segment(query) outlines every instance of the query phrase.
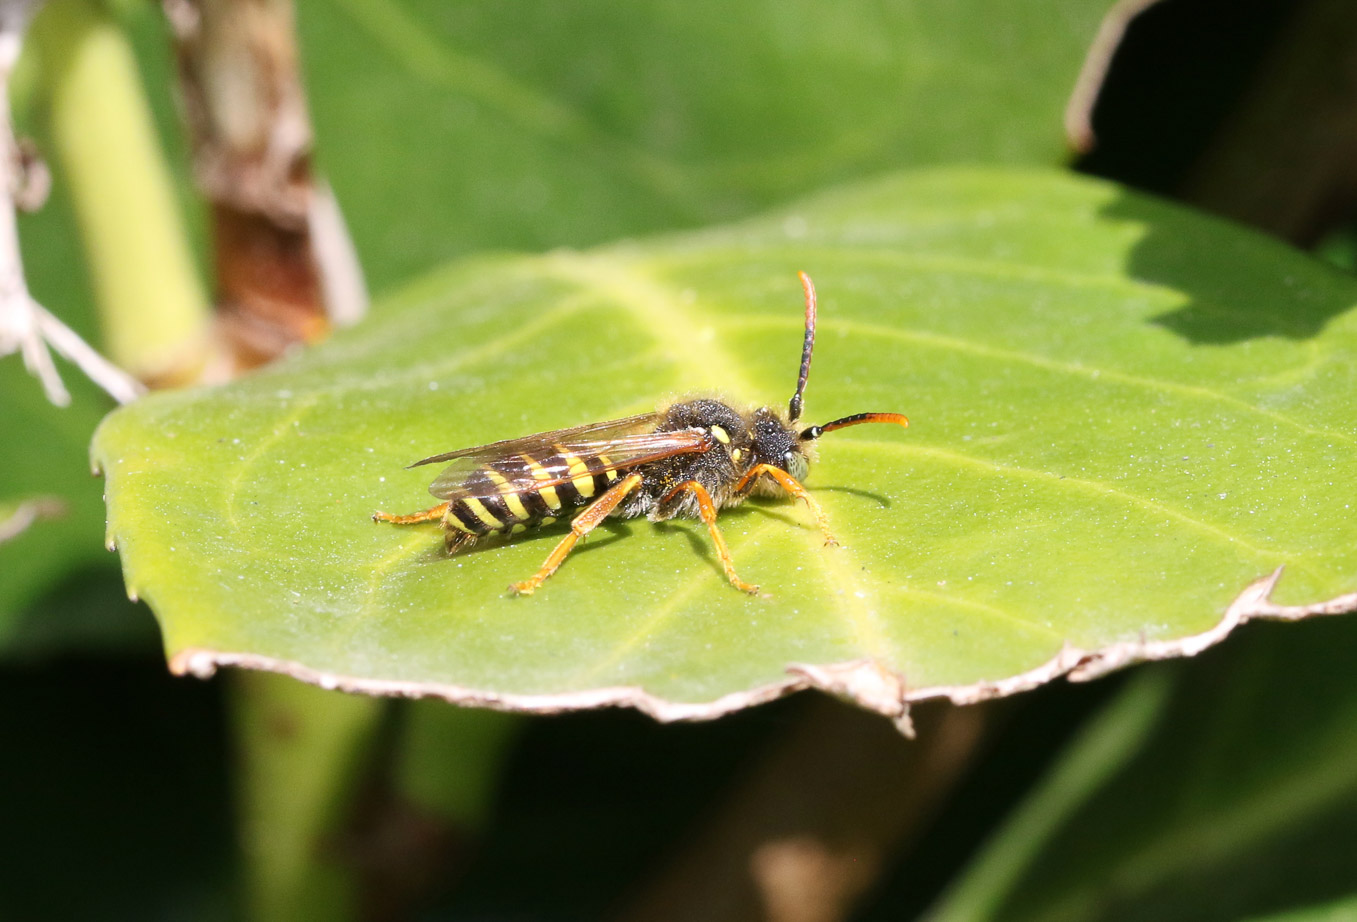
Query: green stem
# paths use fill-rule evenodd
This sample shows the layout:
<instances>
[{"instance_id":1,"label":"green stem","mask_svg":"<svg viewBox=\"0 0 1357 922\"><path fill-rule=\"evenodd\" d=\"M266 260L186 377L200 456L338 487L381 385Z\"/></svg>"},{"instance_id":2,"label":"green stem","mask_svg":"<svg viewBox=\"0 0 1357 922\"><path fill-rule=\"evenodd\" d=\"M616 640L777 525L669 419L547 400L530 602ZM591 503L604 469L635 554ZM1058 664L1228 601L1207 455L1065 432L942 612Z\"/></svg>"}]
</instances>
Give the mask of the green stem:
<instances>
[{"instance_id":1,"label":"green stem","mask_svg":"<svg viewBox=\"0 0 1357 922\"><path fill-rule=\"evenodd\" d=\"M246 918L260 922L311 918L340 920L356 916L356 884L336 856L335 836L346 819L354 797L360 767L383 709L383 700L322 690L287 677L267 673L243 672L235 676L232 701L238 751L237 778L242 850L244 854Z\"/></svg>"},{"instance_id":2,"label":"green stem","mask_svg":"<svg viewBox=\"0 0 1357 922\"><path fill-rule=\"evenodd\" d=\"M108 353L115 362L143 379L171 383L193 377L206 356L209 303L192 256L189 240L128 40L115 21L101 6L88 0L51 0L34 20L28 36L39 52L48 86L50 147L60 178L67 181L91 271Z\"/></svg>"},{"instance_id":3,"label":"green stem","mask_svg":"<svg viewBox=\"0 0 1357 922\"><path fill-rule=\"evenodd\" d=\"M408 703L394 782L396 789L413 803L435 814L464 835L475 836L485 831L508 751L527 723L521 716L476 709L451 707L444 701L424 700Z\"/></svg>"}]
</instances>

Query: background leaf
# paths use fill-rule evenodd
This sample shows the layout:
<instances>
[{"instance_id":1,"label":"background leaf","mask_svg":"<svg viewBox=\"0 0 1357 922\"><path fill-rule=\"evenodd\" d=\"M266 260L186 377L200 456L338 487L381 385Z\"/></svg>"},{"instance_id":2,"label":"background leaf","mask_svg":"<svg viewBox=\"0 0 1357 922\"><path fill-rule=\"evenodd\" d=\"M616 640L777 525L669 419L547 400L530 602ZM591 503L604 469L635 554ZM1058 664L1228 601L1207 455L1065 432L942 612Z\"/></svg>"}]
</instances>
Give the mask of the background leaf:
<instances>
[{"instance_id":1,"label":"background leaf","mask_svg":"<svg viewBox=\"0 0 1357 922\"><path fill-rule=\"evenodd\" d=\"M1355 898L1350 870L1357 855L1351 832L1357 813L1357 750L1351 730L1357 706L1350 665L1357 621L1341 619L1287 627L1261 627L1194 663L1192 669L1159 667L1144 677L1157 688L1172 690L1156 710L1132 710L1146 698L1146 682L1131 687L1097 724L1118 732L1111 743L1130 754L1070 811L1058 805L1079 785L1060 785L1090 763L1088 745L1071 747L1043 786L1021 806L930 919L1000 919L1024 922L1090 919L1230 920L1248 918L1347 919Z\"/></svg>"},{"instance_id":2,"label":"background leaf","mask_svg":"<svg viewBox=\"0 0 1357 922\"><path fill-rule=\"evenodd\" d=\"M598 0L569 4L449 4L433 0L303 0L298 9L314 118L324 166L346 211L371 282L378 291L468 251L499 248L531 250L602 242L633 234L702 225L744 216L824 185L900 167L963 162L1053 164L1066 159L1060 113L1107 3L1103 0L1065 0L996 8L983 0L912 0L896 4L702 0L678 4Z\"/></svg>"},{"instance_id":3,"label":"background leaf","mask_svg":"<svg viewBox=\"0 0 1357 922\"><path fill-rule=\"evenodd\" d=\"M838 192L756 222L637 246L462 264L407 291L363 330L222 390L158 395L111 415L96 437L95 455L107 473L112 535L122 550L128 585L156 609L170 655L201 649L301 664L317 673L410 685L446 694L567 695L584 704L596 690L633 685L670 702L702 703L784 683L788 663L834 663L868 657L906 676L912 690L967 684L1032 670L1069 643L1087 650L1122 640L1174 638L1208 629L1247 583L1285 563L1281 601L1318 601L1357 585L1357 525L1346 510L1357 453L1345 402L1352 384L1353 282L1277 244L1098 183L1049 174L982 170L905 175ZM430 452L640 410L676 392L719 386L743 399L782 403L793 377L801 318L793 271L805 267L823 294L821 335L809 398L811 418L869 409L905 409L916 421L910 432L855 430L826 439L810 482L847 547L826 550L798 508L756 504L722 516L741 572L773 596L751 600L728 588L696 524L613 524L531 600L504 598L503 586L534 571L556 533L444 560L435 529L374 526L369 510L422 507L427 474L400 466ZM1282 304L1301 320L1279 332L1253 328ZM1156 253L1160 237L1177 241L1177 262Z\"/></svg>"},{"instance_id":4,"label":"background leaf","mask_svg":"<svg viewBox=\"0 0 1357 922\"><path fill-rule=\"evenodd\" d=\"M114 572L97 537L104 514L100 483L90 476L87 442L111 402L69 365L57 360L72 397L72 406L62 409L48 403L40 385L16 358L0 362L0 430L8 434L0 443L0 501L14 503L38 494L60 497L67 513L34 526L15 540L0 546L0 650L6 646L41 615L43 592L73 572L99 570ZM63 305L62 317L83 333L90 333L94 323L77 253L64 233L64 203L59 197L46 212L24 219L24 243L30 254L25 264L36 298L50 305Z\"/></svg>"}]
</instances>

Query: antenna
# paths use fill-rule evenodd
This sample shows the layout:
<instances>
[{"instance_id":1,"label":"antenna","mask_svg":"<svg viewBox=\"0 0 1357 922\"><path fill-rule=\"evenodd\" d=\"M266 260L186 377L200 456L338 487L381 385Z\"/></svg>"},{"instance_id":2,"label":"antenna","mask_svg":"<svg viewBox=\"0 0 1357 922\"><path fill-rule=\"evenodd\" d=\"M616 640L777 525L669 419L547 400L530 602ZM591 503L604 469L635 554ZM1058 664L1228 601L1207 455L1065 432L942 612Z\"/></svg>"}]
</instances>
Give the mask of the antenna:
<instances>
[{"instance_id":1,"label":"antenna","mask_svg":"<svg viewBox=\"0 0 1357 922\"><path fill-rule=\"evenodd\" d=\"M803 398L808 378L814 344L816 320L816 293L813 282L806 272L800 271L798 275L804 288L806 305L804 342L796 390L789 404L789 421L794 424L801 418L803 406Z\"/></svg>"},{"instance_id":2,"label":"antenna","mask_svg":"<svg viewBox=\"0 0 1357 922\"><path fill-rule=\"evenodd\" d=\"M895 413L870 412L851 415L822 425L809 427L800 434L800 440L807 441L817 439L826 432L832 431L850 426L868 423L886 423L908 427L909 421L904 415Z\"/></svg>"}]
</instances>

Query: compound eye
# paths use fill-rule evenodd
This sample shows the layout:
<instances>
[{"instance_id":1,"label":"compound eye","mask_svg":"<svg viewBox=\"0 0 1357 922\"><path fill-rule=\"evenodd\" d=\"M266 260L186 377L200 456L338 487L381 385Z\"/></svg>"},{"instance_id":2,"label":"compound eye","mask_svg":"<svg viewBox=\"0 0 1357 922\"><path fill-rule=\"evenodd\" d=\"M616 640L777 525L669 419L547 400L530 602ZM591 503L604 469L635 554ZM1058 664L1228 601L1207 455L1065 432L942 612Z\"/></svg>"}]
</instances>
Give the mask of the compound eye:
<instances>
[{"instance_id":1,"label":"compound eye","mask_svg":"<svg viewBox=\"0 0 1357 922\"><path fill-rule=\"evenodd\" d=\"M792 450L788 450L783 454L784 467L790 470L794 462L795 454Z\"/></svg>"}]
</instances>

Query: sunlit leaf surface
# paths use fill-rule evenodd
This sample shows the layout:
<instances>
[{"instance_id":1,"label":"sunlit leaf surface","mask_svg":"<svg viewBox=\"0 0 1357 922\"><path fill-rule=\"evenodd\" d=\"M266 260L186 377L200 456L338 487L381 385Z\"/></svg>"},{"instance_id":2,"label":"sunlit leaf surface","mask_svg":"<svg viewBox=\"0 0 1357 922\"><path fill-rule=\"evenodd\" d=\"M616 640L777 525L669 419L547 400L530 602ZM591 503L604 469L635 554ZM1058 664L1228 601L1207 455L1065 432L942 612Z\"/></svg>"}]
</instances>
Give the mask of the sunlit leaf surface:
<instances>
[{"instance_id":1,"label":"sunlit leaf surface","mask_svg":"<svg viewBox=\"0 0 1357 922\"><path fill-rule=\"evenodd\" d=\"M1246 584L1284 564L1279 601L1312 602L1357 588L1357 523L1350 511L1357 453L1349 402L1357 374L1357 285L1281 245L1099 183L1040 172L978 171L911 174L852 188L734 227L621 247L462 263L405 291L369 324L269 371L218 390L157 395L110 416L96 437L95 457L107 474L111 533L121 550L129 586L156 610L172 657L192 650L386 688L512 696L536 706L588 702L590 690L630 686L664 701L700 704L784 683L788 664L874 660L918 690L1001 679L1039 666L1063 648L1178 637L1208 629ZM826 549L802 508L783 502L752 503L721 518L741 573L770 596L752 599L729 588L698 522L608 524L533 598L508 598L505 586L534 572L560 531L446 558L436 528L374 525L369 513L423 508L430 472L402 465L436 452L644 410L674 395L717 388L734 400L783 404L794 382L802 319L795 269L811 272L822 291L820 338L807 401L811 421L868 409L908 412L913 428L864 427L826 435L808 481L846 546Z\"/></svg>"}]
</instances>

